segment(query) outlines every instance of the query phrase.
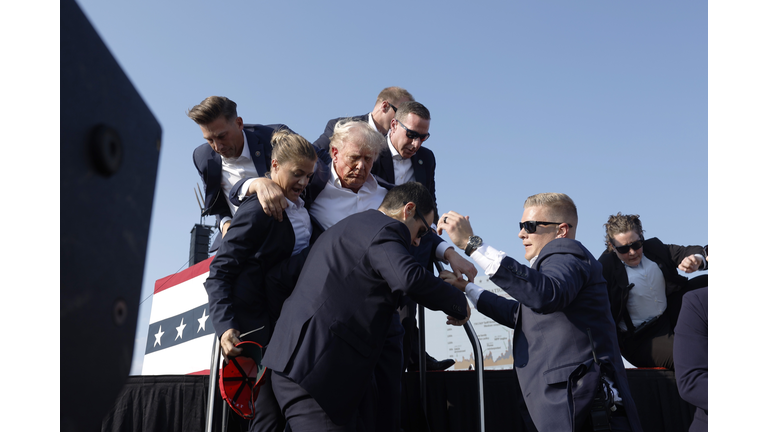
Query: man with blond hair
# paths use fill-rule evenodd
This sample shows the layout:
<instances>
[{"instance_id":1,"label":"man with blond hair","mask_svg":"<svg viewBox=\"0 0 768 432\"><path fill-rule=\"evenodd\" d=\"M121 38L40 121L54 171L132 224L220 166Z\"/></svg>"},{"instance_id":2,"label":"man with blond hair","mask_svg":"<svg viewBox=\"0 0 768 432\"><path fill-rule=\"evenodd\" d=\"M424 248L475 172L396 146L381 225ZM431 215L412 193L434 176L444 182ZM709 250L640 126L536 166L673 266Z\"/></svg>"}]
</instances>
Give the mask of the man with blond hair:
<instances>
[{"instance_id":1,"label":"man with blond hair","mask_svg":"<svg viewBox=\"0 0 768 432\"><path fill-rule=\"evenodd\" d=\"M492 281L510 295L512 299L501 297L472 283L464 282L465 294L481 313L508 327L514 328L513 343L514 363L525 405L536 428L541 431L567 430L572 431L610 430L640 432L641 427L619 350L605 282L601 273L601 266L594 257L575 237L578 221L577 208L569 196L559 193L541 193L528 198L525 203L518 236L522 241L529 268L483 242L473 231L468 218L451 211L440 216L438 232L446 231L455 245L461 248L483 268Z\"/></svg>"},{"instance_id":2,"label":"man with blond hair","mask_svg":"<svg viewBox=\"0 0 768 432\"><path fill-rule=\"evenodd\" d=\"M329 151L330 141L333 134L335 125L340 121L346 118L351 120L367 122L372 127L383 135L386 135L390 127L391 122L400 104L405 102L414 100L413 96L406 90L402 88L393 86L383 89L378 95L373 109L370 113L357 116L347 117L342 117L329 120L323 133L313 144L320 148L325 149Z\"/></svg>"}]
</instances>

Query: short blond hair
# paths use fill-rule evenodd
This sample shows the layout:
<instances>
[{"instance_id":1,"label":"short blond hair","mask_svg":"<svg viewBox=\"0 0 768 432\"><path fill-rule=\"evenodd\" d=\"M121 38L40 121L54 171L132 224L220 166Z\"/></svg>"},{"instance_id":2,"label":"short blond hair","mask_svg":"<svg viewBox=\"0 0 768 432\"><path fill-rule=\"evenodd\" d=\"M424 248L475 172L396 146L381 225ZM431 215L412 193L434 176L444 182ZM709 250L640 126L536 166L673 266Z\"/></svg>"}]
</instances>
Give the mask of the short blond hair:
<instances>
[{"instance_id":1,"label":"short blond hair","mask_svg":"<svg viewBox=\"0 0 768 432\"><path fill-rule=\"evenodd\" d=\"M377 98L375 106L376 106L383 101L387 100L390 104L395 103L401 100L414 101L414 97L406 90L402 88L393 86L394 87L388 87L382 90L379 94Z\"/></svg>"},{"instance_id":2,"label":"short blond hair","mask_svg":"<svg viewBox=\"0 0 768 432\"><path fill-rule=\"evenodd\" d=\"M524 208L535 206L540 206L545 207L552 212L551 216L560 220L550 222L564 222L576 227L578 222L578 217L576 205L568 195L561 193L540 193L529 197L525 200Z\"/></svg>"}]
</instances>

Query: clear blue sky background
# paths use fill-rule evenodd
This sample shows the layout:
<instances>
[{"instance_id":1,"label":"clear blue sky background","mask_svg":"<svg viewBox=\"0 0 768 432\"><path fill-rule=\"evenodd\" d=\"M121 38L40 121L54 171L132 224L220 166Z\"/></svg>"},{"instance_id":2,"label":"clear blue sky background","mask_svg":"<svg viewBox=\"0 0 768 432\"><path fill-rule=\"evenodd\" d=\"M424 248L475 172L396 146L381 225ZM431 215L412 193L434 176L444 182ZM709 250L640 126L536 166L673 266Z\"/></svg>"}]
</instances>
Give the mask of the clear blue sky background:
<instances>
[{"instance_id":1,"label":"clear blue sky background","mask_svg":"<svg viewBox=\"0 0 768 432\"><path fill-rule=\"evenodd\" d=\"M765 38L759 31L765 16L739 6L726 9L721 5L694 1L670 2L549 1L465 2L163 1L115 1L79 0L79 4L162 126L163 134L142 293L142 310L139 317L137 356L142 357L154 281L187 267L191 227L199 221L199 209L192 190L201 181L192 163L192 150L203 141L199 128L184 113L209 95L225 95L238 103L238 112L246 123L284 123L313 142L331 117L369 113L380 90L393 84L407 89L432 112L431 137L426 145L436 153L438 209L470 215L477 235L520 261L523 257L517 226L526 196L541 192L565 192L575 200L581 214L577 237L597 256L603 251L603 223L615 212L640 214L648 236L679 244L708 244L708 137L724 148L713 162L734 174L718 178L713 190L737 200L748 197L738 185L765 185L761 148L765 146L764 130L753 125L765 123ZM720 56L710 73L721 87L708 91L708 47ZM709 29L736 39L708 43L708 18L716 17ZM746 206L731 218L754 218Z\"/></svg>"}]
</instances>

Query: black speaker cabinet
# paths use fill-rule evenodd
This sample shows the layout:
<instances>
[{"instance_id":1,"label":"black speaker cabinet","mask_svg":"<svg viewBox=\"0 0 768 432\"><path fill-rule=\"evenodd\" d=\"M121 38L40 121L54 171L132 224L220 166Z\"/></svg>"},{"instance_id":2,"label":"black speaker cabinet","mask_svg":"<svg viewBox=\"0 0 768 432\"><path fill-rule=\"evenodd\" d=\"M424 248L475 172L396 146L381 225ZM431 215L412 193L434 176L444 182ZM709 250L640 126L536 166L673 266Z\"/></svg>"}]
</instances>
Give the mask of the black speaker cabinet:
<instances>
[{"instance_id":1,"label":"black speaker cabinet","mask_svg":"<svg viewBox=\"0 0 768 432\"><path fill-rule=\"evenodd\" d=\"M135 336L161 139L161 127L80 8L74 0L61 0L60 5L60 109L60 194L61 200L60 223L61 238L60 287L60 406L62 431L98 431L103 417L113 405L129 374Z\"/></svg>"}]
</instances>

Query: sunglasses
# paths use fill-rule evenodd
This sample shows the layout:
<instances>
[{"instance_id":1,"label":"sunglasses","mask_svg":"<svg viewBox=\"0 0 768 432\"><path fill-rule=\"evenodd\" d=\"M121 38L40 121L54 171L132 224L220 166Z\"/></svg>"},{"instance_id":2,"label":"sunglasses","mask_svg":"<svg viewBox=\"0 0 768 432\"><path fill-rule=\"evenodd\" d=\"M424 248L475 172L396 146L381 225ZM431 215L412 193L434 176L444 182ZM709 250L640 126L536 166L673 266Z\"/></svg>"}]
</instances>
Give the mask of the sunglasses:
<instances>
[{"instance_id":1,"label":"sunglasses","mask_svg":"<svg viewBox=\"0 0 768 432\"><path fill-rule=\"evenodd\" d=\"M641 239L639 240L634 242L628 245L620 246L613 245L615 250L619 253L624 254L628 253L630 248L636 251L643 247L643 243L644 241L645 240Z\"/></svg>"},{"instance_id":2,"label":"sunglasses","mask_svg":"<svg viewBox=\"0 0 768 432\"><path fill-rule=\"evenodd\" d=\"M564 222L557 222L535 221L527 221L519 223L520 229L523 229L529 234L535 233L538 225L551 225L553 224L558 225ZM569 228L573 228L571 224L568 224Z\"/></svg>"},{"instance_id":3,"label":"sunglasses","mask_svg":"<svg viewBox=\"0 0 768 432\"><path fill-rule=\"evenodd\" d=\"M425 228L424 229L420 229L417 235L417 238L421 238L425 236L430 230L431 232L431 225L427 223L425 219L418 210L418 209L414 208L415 212L416 215L420 218L423 223Z\"/></svg>"},{"instance_id":4,"label":"sunglasses","mask_svg":"<svg viewBox=\"0 0 768 432\"><path fill-rule=\"evenodd\" d=\"M396 113L398 109L397 107L390 103L389 102L389 106L393 109L393 111Z\"/></svg>"},{"instance_id":5,"label":"sunglasses","mask_svg":"<svg viewBox=\"0 0 768 432\"><path fill-rule=\"evenodd\" d=\"M398 120L396 120L400 125L406 132L406 136L410 139L414 139L418 138L423 142L427 140L429 138L430 134L428 133L424 134L420 134L414 131L409 129L402 124L403 123Z\"/></svg>"}]
</instances>

